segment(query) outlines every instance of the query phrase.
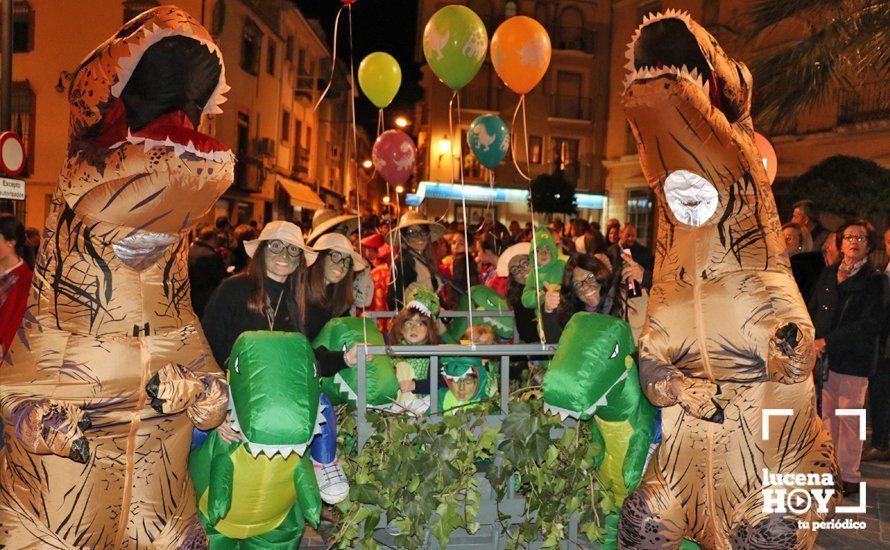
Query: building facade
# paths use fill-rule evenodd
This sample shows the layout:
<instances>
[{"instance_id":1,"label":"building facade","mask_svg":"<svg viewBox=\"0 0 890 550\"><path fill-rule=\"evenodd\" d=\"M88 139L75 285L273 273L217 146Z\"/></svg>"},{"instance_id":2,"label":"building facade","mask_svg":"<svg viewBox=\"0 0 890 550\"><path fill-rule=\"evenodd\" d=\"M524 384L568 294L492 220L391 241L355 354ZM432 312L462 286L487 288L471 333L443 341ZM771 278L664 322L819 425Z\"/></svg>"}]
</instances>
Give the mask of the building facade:
<instances>
[{"instance_id":1,"label":"building facade","mask_svg":"<svg viewBox=\"0 0 890 550\"><path fill-rule=\"evenodd\" d=\"M606 217L636 223L642 241L655 234L652 196L640 167L634 139L626 121L621 102L626 60L624 54L631 36L646 14L668 8L685 10L715 36L728 55L748 64L757 53L800 35L806 30L791 21L751 41L744 36L745 21L754 0L679 0L663 1L641 0L618 0L612 3L612 33L609 76L608 113L604 159L606 191L608 197ZM781 183L799 175L815 164L833 155L847 155L865 158L890 167L890 108L885 83L875 82L844 91L818 107L771 128L760 127L755 113L754 128L769 138L778 154L778 174L774 188L781 188ZM756 89L758 79L755 73L754 84Z\"/></svg>"},{"instance_id":2,"label":"building facade","mask_svg":"<svg viewBox=\"0 0 890 550\"><path fill-rule=\"evenodd\" d=\"M305 18L288 0L179 0L178 4L211 31L223 54L229 90L223 114L204 118L202 130L230 146L238 158L235 181L207 218L227 215L233 224L255 220L262 223L275 219L309 220L312 211L323 206L338 208L347 206L347 195L365 187L368 175L348 167L370 156L365 136L365 151L352 152L349 76L344 64L337 65L329 93L316 111L313 107L331 78L331 55L320 26ZM26 200L10 206L23 217L27 226L42 227L66 152L68 116L67 88L72 74L82 59L130 18L162 3L155 0L81 0L72 3L53 0L15 0L13 80L14 84L13 129L24 135L29 165L20 177L26 181ZM71 21L90 19L72 32Z\"/></svg>"},{"instance_id":3,"label":"building facade","mask_svg":"<svg viewBox=\"0 0 890 550\"><path fill-rule=\"evenodd\" d=\"M603 158L608 87L609 55L610 2L603 0L471 0L464 2L420 0L418 13L417 58L422 65L424 99L417 105L418 180L449 183L460 180L460 168L462 163L465 183L489 186L489 174L467 150L466 132L474 117L488 113L499 115L513 131L512 147L524 172L529 167L531 177L544 173L561 172L582 193L601 193L604 187ZM512 119L519 98L500 81L488 57L476 77L460 92L461 110L459 118L455 106L449 126L449 105L453 94L432 72L422 56L422 35L426 23L435 12L449 4L465 4L480 16L490 37L504 20L515 15L526 15L541 22L551 37L552 55L550 66L542 81L526 98L526 115L529 153L527 166L521 114L513 128ZM531 219L526 204L469 201L470 217L491 216L502 221ZM510 157L512 151L494 171L494 186L510 188L527 188L528 183L517 172ZM460 201L430 200L423 203L427 213L447 219L460 219ZM582 216L598 220L602 212L582 209Z\"/></svg>"}]
</instances>

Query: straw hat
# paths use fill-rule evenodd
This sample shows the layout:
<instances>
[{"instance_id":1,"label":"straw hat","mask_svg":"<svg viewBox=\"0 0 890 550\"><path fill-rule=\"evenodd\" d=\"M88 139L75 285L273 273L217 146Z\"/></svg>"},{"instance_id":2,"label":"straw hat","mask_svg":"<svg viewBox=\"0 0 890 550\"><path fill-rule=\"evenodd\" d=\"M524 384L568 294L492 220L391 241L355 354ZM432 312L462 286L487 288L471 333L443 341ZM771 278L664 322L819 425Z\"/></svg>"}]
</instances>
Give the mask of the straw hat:
<instances>
[{"instance_id":1,"label":"straw hat","mask_svg":"<svg viewBox=\"0 0 890 550\"><path fill-rule=\"evenodd\" d=\"M413 226L426 226L430 233L430 241L432 242L437 240L443 236L446 230L444 226L436 222L429 220L420 213L415 211L409 211L401 216L398 226L394 227L387 235L387 239L391 242L394 237L403 229Z\"/></svg>"},{"instance_id":2,"label":"straw hat","mask_svg":"<svg viewBox=\"0 0 890 550\"><path fill-rule=\"evenodd\" d=\"M525 242L521 242L508 247L499 257L496 270L499 277L507 277L510 275L509 270L509 264L512 259L517 256L528 256L531 248L531 243Z\"/></svg>"},{"instance_id":3,"label":"straw hat","mask_svg":"<svg viewBox=\"0 0 890 550\"><path fill-rule=\"evenodd\" d=\"M307 265L312 265L316 259L318 254L304 243L303 237L300 228L291 222L283 221L273 221L266 225L257 239L243 242L245 250L249 257L253 257L261 241L279 240L287 244L296 246L304 251Z\"/></svg>"},{"instance_id":4,"label":"straw hat","mask_svg":"<svg viewBox=\"0 0 890 550\"><path fill-rule=\"evenodd\" d=\"M348 237L338 233L328 233L320 236L316 241L313 248L318 252L329 250L337 251L351 256L353 261L354 271L360 271L368 267L367 262L354 249Z\"/></svg>"},{"instance_id":5,"label":"straw hat","mask_svg":"<svg viewBox=\"0 0 890 550\"><path fill-rule=\"evenodd\" d=\"M312 227L309 234L306 239L307 244L312 245L315 240L341 223L347 224L347 235L357 230L358 226L359 216L352 214L341 214L334 210L322 208L316 211L313 216Z\"/></svg>"}]
</instances>

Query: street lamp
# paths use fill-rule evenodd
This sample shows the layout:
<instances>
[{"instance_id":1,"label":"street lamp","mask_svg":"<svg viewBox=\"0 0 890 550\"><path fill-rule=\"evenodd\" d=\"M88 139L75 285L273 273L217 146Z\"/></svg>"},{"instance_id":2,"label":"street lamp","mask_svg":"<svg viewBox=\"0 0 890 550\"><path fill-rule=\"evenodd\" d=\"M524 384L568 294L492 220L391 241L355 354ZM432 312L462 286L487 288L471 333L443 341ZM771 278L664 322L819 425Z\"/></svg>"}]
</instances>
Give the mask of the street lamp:
<instances>
[{"instance_id":1,"label":"street lamp","mask_svg":"<svg viewBox=\"0 0 890 550\"><path fill-rule=\"evenodd\" d=\"M437 148L439 153L438 160L438 164L440 167L443 156L452 154L452 143L450 139L448 139L447 135L443 135L442 139L438 140L437 144Z\"/></svg>"},{"instance_id":2,"label":"street lamp","mask_svg":"<svg viewBox=\"0 0 890 550\"><path fill-rule=\"evenodd\" d=\"M369 170L372 168L373 164L371 160L372 159L365 159L362 163L362 167L367 170Z\"/></svg>"},{"instance_id":3,"label":"street lamp","mask_svg":"<svg viewBox=\"0 0 890 550\"><path fill-rule=\"evenodd\" d=\"M411 123L406 117L402 116L397 116L394 122L396 126L400 128L405 128L411 124Z\"/></svg>"},{"instance_id":4,"label":"street lamp","mask_svg":"<svg viewBox=\"0 0 890 550\"><path fill-rule=\"evenodd\" d=\"M397 194L401 194L404 193L405 190L403 186L401 185L397 185L395 189L395 190Z\"/></svg>"},{"instance_id":5,"label":"street lamp","mask_svg":"<svg viewBox=\"0 0 890 550\"><path fill-rule=\"evenodd\" d=\"M388 205L391 201L391 198L387 195L388 196L384 196L382 200L383 203Z\"/></svg>"}]
</instances>

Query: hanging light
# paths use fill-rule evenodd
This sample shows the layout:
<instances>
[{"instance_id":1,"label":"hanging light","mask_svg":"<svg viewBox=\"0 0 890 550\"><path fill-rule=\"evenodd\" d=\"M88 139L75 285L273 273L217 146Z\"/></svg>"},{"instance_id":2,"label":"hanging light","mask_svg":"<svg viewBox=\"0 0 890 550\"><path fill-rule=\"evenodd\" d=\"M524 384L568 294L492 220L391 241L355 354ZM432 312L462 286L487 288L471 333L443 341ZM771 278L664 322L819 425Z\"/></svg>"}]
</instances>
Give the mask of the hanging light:
<instances>
[{"instance_id":1,"label":"hanging light","mask_svg":"<svg viewBox=\"0 0 890 550\"><path fill-rule=\"evenodd\" d=\"M400 194L404 193L405 190L403 186L401 185L397 185L395 189L397 194Z\"/></svg>"},{"instance_id":2,"label":"hanging light","mask_svg":"<svg viewBox=\"0 0 890 550\"><path fill-rule=\"evenodd\" d=\"M371 169L373 165L373 163L371 159L365 159L362 163L362 167L367 170Z\"/></svg>"},{"instance_id":3,"label":"hanging light","mask_svg":"<svg viewBox=\"0 0 890 550\"><path fill-rule=\"evenodd\" d=\"M440 156L448 154L451 150L452 146L451 140L446 137L444 137L438 141L438 149Z\"/></svg>"},{"instance_id":4,"label":"hanging light","mask_svg":"<svg viewBox=\"0 0 890 550\"><path fill-rule=\"evenodd\" d=\"M388 195L383 197L382 202L385 204L390 204L391 200L391 199Z\"/></svg>"},{"instance_id":5,"label":"hanging light","mask_svg":"<svg viewBox=\"0 0 890 550\"><path fill-rule=\"evenodd\" d=\"M396 126L400 128L404 128L410 125L411 124L409 120L405 117L403 116L397 116L394 122Z\"/></svg>"}]
</instances>

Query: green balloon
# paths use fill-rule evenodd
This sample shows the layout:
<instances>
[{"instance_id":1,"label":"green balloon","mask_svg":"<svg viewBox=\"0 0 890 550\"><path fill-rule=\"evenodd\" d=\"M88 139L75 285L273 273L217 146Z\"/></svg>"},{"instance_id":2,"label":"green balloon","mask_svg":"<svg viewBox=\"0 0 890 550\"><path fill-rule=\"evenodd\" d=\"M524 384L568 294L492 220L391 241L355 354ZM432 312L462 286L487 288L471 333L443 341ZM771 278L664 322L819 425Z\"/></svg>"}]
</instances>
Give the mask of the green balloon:
<instances>
[{"instance_id":1,"label":"green balloon","mask_svg":"<svg viewBox=\"0 0 890 550\"><path fill-rule=\"evenodd\" d=\"M400 87L402 76L399 64L390 54L383 52L373 52L364 58L360 64L358 71L358 79L361 89L374 105L383 109L391 103Z\"/></svg>"},{"instance_id":2,"label":"green balloon","mask_svg":"<svg viewBox=\"0 0 890 550\"><path fill-rule=\"evenodd\" d=\"M437 77L451 89L459 90L472 80L483 64L488 48L488 37L484 24L477 14L467 7L459 5L451 5L438 10L430 19L425 28L423 38L423 48L425 59Z\"/></svg>"}]
</instances>

